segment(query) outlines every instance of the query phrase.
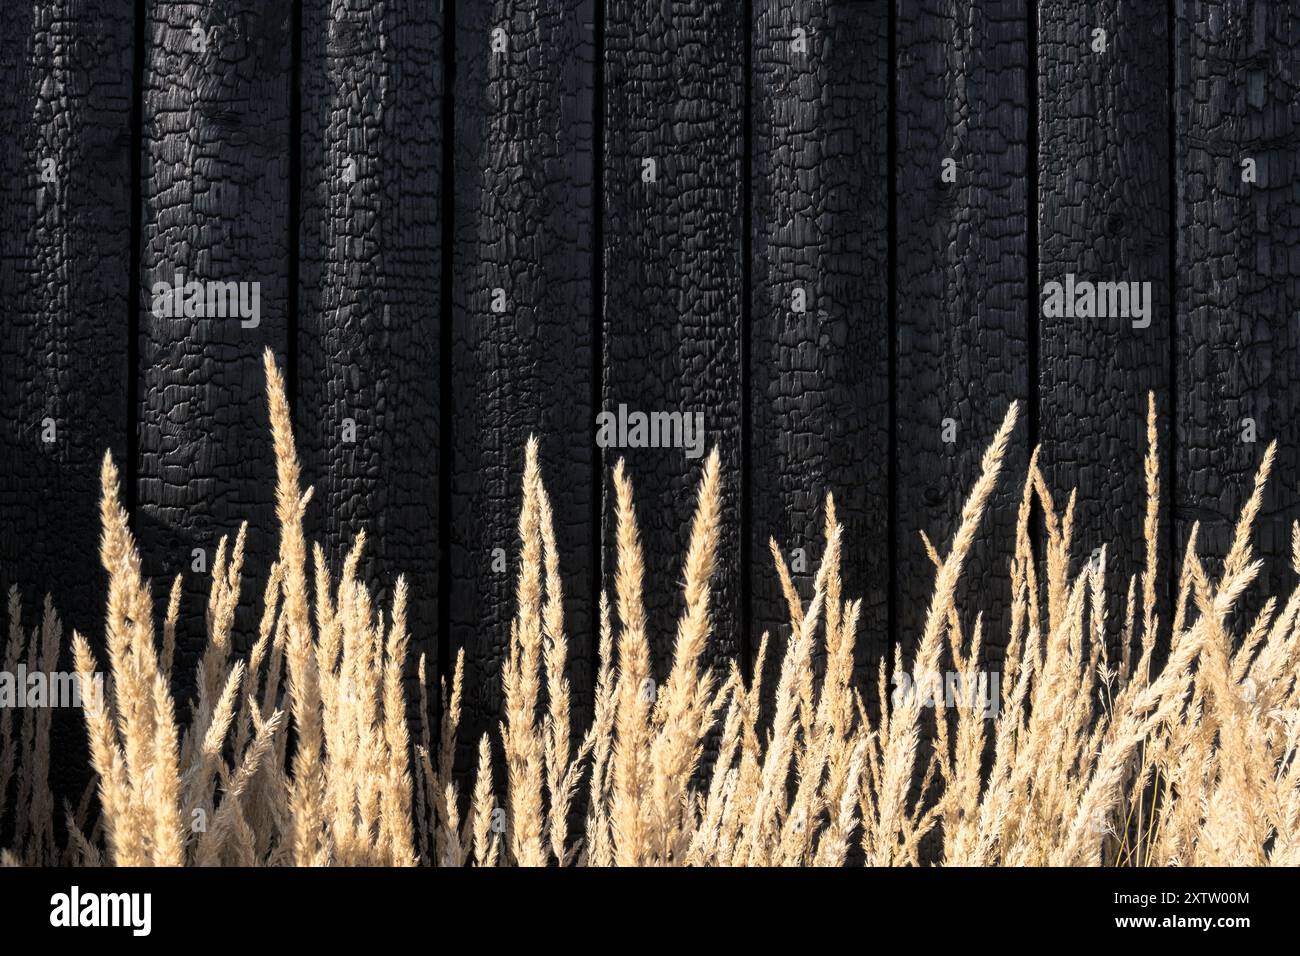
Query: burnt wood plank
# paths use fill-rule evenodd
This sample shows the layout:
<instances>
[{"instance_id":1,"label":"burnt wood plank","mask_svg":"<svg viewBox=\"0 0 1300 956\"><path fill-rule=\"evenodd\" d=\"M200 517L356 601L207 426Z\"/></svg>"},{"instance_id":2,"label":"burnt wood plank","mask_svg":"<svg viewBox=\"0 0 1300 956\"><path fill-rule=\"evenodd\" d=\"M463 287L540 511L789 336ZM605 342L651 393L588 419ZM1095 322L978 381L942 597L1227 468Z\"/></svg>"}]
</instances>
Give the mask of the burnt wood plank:
<instances>
[{"instance_id":1,"label":"burnt wood plank","mask_svg":"<svg viewBox=\"0 0 1300 956\"><path fill-rule=\"evenodd\" d=\"M1078 280L1150 283L1146 317L1127 315L1091 318L1039 315L1039 433L1044 473L1063 505L1070 489L1078 487L1076 553L1086 556L1102 545L1108 545L1108 577L1113 584L1110 630L1118 641L1128 577L1144 567L1145 458L1148 390L1156 392L1162 443L1169 434L1169 290L1168 57L1166 12L1158 5L1043 0L1038 9L1038 183L1038 291L1073 274Z\"/></svg>"},{"instance_id":2,"label":"burnt wood plank","mask_svg":"<svg viewBox=\"0 0 1300 956\"><path fill-rule=\"evenodd\" d=\"M98 558L99 468L106 450L125 468L128 432L128 364L131 237L130 227L134 28L131 3L91 0L71 13L54 4L17 4L6 10L0 37L0 158L0 294L5 304L0 343L0 583L22 589L27 627L36 626L44 596L50 594L69 634L74 627L100 648L105 585ZM60 710L54 714L52 782L57 796L77 801L88 774L80 713Z\"/></svg>"},{"instance_id":3,"label":"burnt wood plank","mask_svg":"<svg viewBox=\"0 0 1300 956\"><path fill-rule=\"evenodd\" d=\"M739 562L741 475L743 247L744 46L750 36L742 5L731 0L689 0L668 4L609 0L605 33L603 412L703 415L703 455L714 445L720 446L724 479L723 524L711 603L714 625L708 658L719 663L744 653ZM682 447L603 447L605 480L603 575L612 593L614 518L610 470L624 456L634 485L645 560L645 598L656 674L662 676L670 660L681 599L682 566L704 457L690 458Z\"/></svg>"},{"instance_id":4,"label":"burnt wood plank","mask_svg":"<svg viewBox=\"0 0 1300 956\"><path fill-rule=\"evenodd\" d=\"M897 303L896 534L897 634L906 662L919 639L934 582L934 571L917 534L924 529L941 553L947 553L967 494L978 477L981 457L1013 401L1028 397L1027 242L1027 24L1024 0L974 4L897 3L896 299ZM1021 421L1004 468L1004 479L984 519L958 594L971 627L976 608L984 611L985 645L990 661L999 662L1006 645L1010 591L1006 570L1014 543L1015 513L1027 458L1028 431L1023 403ZM944 159L954 160L955 182L944 182Z\"/></svg>"},{"instance_id":5,"label":"burnt wood plank","mask_svg":"<svg viewBox=\"0 0 1300 956\"><path fill-rule=\"evenodd\" d=\"M3 135L4 176L0 188L0 283L6 304L5 330L0 337L0 416L4 447L0 460L0 576L23 591L29 618L34 618L47 592L52 594L66 624L94 636L100 629L103 591L98 559L99 467L106 449L123 466L128 435L127 377L130 234L130 149L134 38L130 4L98 2L70 17L49 5L27 5L11 10L3 40L4 85L0 129Z\"/></svg>"},{"instance_id":6,"label":"burnt wood plank","mask_svg":"<svg viewBox=\"0 0 1300 956\"><path fill-rule=\"evenodd\" d=\"M457 5L455 111L452 377L453 437L450 647L467 655L463 745L472 754L479 736L501 718L501 668L508 645L519 559L518 523L525 443L530 435L538 436L544 480L552 503L563 585L573 701L579 721L590 706L594 650L593 421L594 262L593 225L595 9L593 0Z\"/></svg>"},{"instance_id":7,"label":"burnt wood plank","mask_svg":"<svg viewBox=\"0 0 1300 956\"><path fill-rule=\"evenodd\" d=\"M380 588L386 605L398 575L405 575L410 588L408 623L413 642L412 658L426 654L430 682L437 673L439 531L441 210L443 45L441 17L435 4L414 1L337 3L307 0L302 9L301 210L297 360L299 395L295 415L306 481L315 487L310 530L320 540L335 571L360 531L367 532L363 579Z\"/></svg>"},{"instance_id":8,"label":"burnt wood plank","mask_svg":"<svg viewBox=\"0 0 1300 956\"><path fill-rule=\"evenodd\" d=\"M751 630L756 639L770 630L769 677L778 672L788 615L767 542L775 538L791 568L800 592L808 596L824 547L825 495L832 492L843 528L842 563L845 596L864 599L857 640L858 664L872 666L889 648L889 431L888 198L889 19L887 5L824 0L792 6L775 0L754 3L751 202L752 256L749 390L751 404L750 515Z\"/></svg>"},{"instance_id":9,"label":"burnt wood plank","mask_svg":"<svg viewBox=\"0 0 1300 956\"><path fill-rule=\"evenodd\" d=\"M1230 546L1233 525L1270 439L1279 439L1278 455L1254 540L1266 563L1258 592L1285 594L1294 584L1290 563L1290 522L1299 516L1297 467L1300 463L1300 323L1300 108L1297 104L1297 78L1300 74L1300 13L1292 3L1186 1L1179 3L1175 34L1178 252L1175 284L1177 295L1177 542L1181 552L1193 523L1200 520L1199 550L1217 567ZM1254 182L1243 181L1246 159L1254 160ZM1247 441L1253 423L1256 442Z\"/></svg>"},{"instance_id":10,"label":"burnt wood plank","mask_svg":"<svg viewBox=\"0 0 1300 956\"><path fill-rule=\"evenodd\" d=\"M250 522L240 631L256 628L252 613L278 539L274 510L274 462L265 397L262 351L270 346L283 370L287 344L291 54L290 5L243 0L215 0L205 3L148 0L146 7L143 95L142 243L137 425L139 445L138 536L160 600L175 573L183 573L186 583L175 675L184 697L193 684L193 665L204 640L203 617L209 575L192 571L194 549L202 549L210 570L219 536L234 535L243 519ZM167 317L153 300L179 277L215 292L214 282L241 283L249 317Z\"/></svg>"}]
</instances>

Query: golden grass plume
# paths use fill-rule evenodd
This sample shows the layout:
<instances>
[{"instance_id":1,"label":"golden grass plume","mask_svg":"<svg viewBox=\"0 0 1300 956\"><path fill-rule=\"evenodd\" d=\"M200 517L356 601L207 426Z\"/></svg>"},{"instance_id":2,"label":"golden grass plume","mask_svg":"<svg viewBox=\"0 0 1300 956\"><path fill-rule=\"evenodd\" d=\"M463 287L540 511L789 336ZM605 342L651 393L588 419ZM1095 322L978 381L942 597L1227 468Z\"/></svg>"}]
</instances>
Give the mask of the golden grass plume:
<instances>
[{"instance_id":1,"label":"golden grass plume","mask_svg":"<svg viewBox=\"0 0 1300 956\"><path fill-rule=\"evenodd\" d=\"M1143 563L1130 581L1109 580L1105 549L1081 562L1072 552L1076 494L1059 510L1033 454L1023 483L1008 574L1012 601L994 712L948 703L944 680L975 686L988 633L981 608L964 606L958 585L1003 472L1019 409L1013 404L990 445L945 553L924 539L936 569L932 597L912 653L880 661L870 688L854 683L854 648L862 605L844 594L840 557L845 531L827 497L822 552L810 594L800 595L774 541L770 549L788 610L788 637L773 688L760 686L769 643L765 634L751 682L735 666L711 667L711 580L719 562L723 473L716 449L704 462L682 566L683 607L676 622L649 621L643 599L645 567L631 478L621 460L613 470L615 541L612 593L601 596L593 720L575 727L561 566L535 439L524 450L515 607L502 674L501 725L474 743L478 762L466 780L452 773L463 691L463 658L439 693L441 724L431 725L425 659L419 659L419 726L408 728L403 678L408 666L407 585L399 579L384 610L357 576L365 535L356 540L336 576L302 530L307 508L282 380L268 353L265 364L277 466L278 554L262 590L260 625L245 658L231 636L242 585L245 532L219 543L189 724L179 726L171 688L181 588L174 582L160 633L110 457L103 464L101 560L108 577L104 635L109 681L83 708L98 799L62 808L64 839L58 840L49 781L48 717L0 713L0 821L9 813L10 861L177 865L845 865L1247 865L1300 863L1300 584L1242 623L1242 598L1263 567L1250 543L1276 450L1270 445L1216 577L1199 558L1194 528L1177 575L1177 604L1169 622L1158 616L1160 491L1156 405L1149 400ZM40 627L26 633L12 593L5 666L52 667L62 631L49 601ZM88 687L99 666L86 639L73 634L74 665ZM667 672L654 673L650 641L669 626L675 635ZM1126 594L1124 620L1108 621L1109 593ZM889 693L891 678L908 673L913 693ZM1118 661L1107 656L1110 634L1122 634ZM1300 575L1300 527L1295 528L1294 565Z\"/></svg>"}]
</instances>

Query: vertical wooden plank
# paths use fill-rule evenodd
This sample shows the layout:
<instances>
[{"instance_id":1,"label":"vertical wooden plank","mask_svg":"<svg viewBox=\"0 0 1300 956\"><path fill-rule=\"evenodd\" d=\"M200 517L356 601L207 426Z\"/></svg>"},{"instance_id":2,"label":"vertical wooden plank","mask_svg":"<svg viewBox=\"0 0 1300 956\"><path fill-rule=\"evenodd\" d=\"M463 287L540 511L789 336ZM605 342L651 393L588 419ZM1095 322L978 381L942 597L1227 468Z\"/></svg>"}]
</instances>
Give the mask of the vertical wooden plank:
<instances>
[{"instance_id":1,"label":"vertical wooden plank","mask_svg":"<svg viewBox=\"0 0 1300 956\"><path fill-rule=\"evenodd\" d=\"M1260 580L1263 593L1286 593L1295 581L1290 567L1290 524L1297 516L1300 427L1300 196L1300 115L1295 80L1300 74L1300 14L1292 3L1189 0L1179 3L1175 37L1178 202L1177 331L1177 543L1181 550L1195 521L1200 521L1199 551L1217 565L1230 546L1233 525L1269 441L1278 438L1278 454L1254 542L1268 562ZM1254 160L1254 182L1245 182L1246 160ZM1252 425L1257 441L1247 442Z\"/></svg>"},{"instance_id":2,"label":"vertical wooden plank","mask_svg":"<svg viewBox=\"0 0 1300 956\"><path fill-rule=\"evenodd\" d=\"M724 478L723 524L711 606L715 626L708 658L718 662L743 654L739 564L741 475L743 248L744 47L749 38L742 5L731 0L680 0L672 3L608 0L605 39L603 412L702 414L705 454L712 445L720 446ZM679 447L609 447L602 449L606 481L617 459L624 456L634 485L645 560L645 596L656 674L662 674L670 661L679 610L681 571L704 458L692 459ZM605 489L603 573L612 589L614 521L612 489Z\"/></svg>"},{"instance_id":3,"label":"vertical wooden plank","mask_svg":"<svg viewBox=\"0 0 1300 956\"><path fill-rule=\"evenodd\" d=\"M99 0L72 14L55 4L22 4L7 13L1 49L4 68L0 120L4 168L0 191L0 283L5 303L5 327L0 339L0 580L21 586L29 620L34 620L46 592L52 594L66 625L93 636L101 629L103 591L98 559L99 468L105 450L124 466L127 434L127 377L130 234L130 162L134 37L130 4Z\"/></svg>"},{"instance_id":4,"label":"vertical wooden plank","mask_svg":"<svg viewBox=\"0 0 1300 956\"><path fill-rule=\"evenodd\" d=\"M592 461L594 0L497 0L457 6L456 26L454 271L453 294L453 442L451 576L451 649L466 651L466 683L463 744L472 754L478 736L501 718L500 670L508 645L519 556L518 524L525 443L531 434L539 438L544 479L552 502L563 583L574 702L579 714L590 706L593 647L593 465Z\"/></svg>"},{"instance_id":5,"label":"vertical wooden plank","mask_svg":"<svg viewBox=\"0 0 1300 956\"><path fill-rule=\"evenodd\" d=\"M1012 402L1028 395L1027 254L1027 24L1024 0L1005 0L971 5L937 0L899 2L897 6L897 168L896 173L897 393L896 561L898 637L906 659L915 649L933 588L934 570L917 535L923 529L943 553L949 549L964 499L979 475L981 457ZM992 500L965 572L959 598L965 607L984 609L986 653L995 667L1005 649L1010 592L1006 570L1014 542L1015 513L1026 462L1028 429L1024 407L1000 489ZM943 181L945 159L954 160L955 183Z\"/></svg>"},{"instance_id":6,"label":"vertical wooden plank","mask_svg":"<svg viewBox=\"0 0 1300 956\"><path fill-rule=\"evenodd\" d=\"M1117 644L1127 580L1145 563L1144 527L1147 394L1154 389L1165 437L1169 413L1169 296L1168 37L1166 13L1159 5L1122 3L1117 0L1040 0L1038 23L1039 150L1038 290L1073 273L1077 280L1150 283L1146 317L1052 317L1040 311L1039 416L1043 472L1063 503L1070 488L1078 488L1076 552L1086 556L1102 545L1108 545L1108 577L1113 584L1111 629Z\"/></svg>"},{"instance_id":7,"label":"vertical wooden plank","mask_svg":"<svg viewBox=\"0 0 1300 956\"><path fill-rule=\"evenodd\" d=\"M102 627L104 588L98 557L99 468L105 450L125 467L128 430L128 330L132 236L130 226L134 29L131 3L93 0L70 11L62 4L18 4L6 10L0 37L0 163L0 294L5 304L0 343L0 583L19 586L25 600L24 621L35 625L45 593L52 596L68 633L75 628L97 643ZM57 797L77 800L88 776L83 727L79 713L57 710L53 723L54 762L50 779Z\"/></svg>"},{"instance_id":8,"label":"vertical wooden plank","mask_svg":"<svg viewBox=\"0 0 1300 956\"><path fill-rule=\"evenodd\" d=\"M184 622L178 639L176 677L184 698L193 684L193 664L202 645L207 574L192 573L193 549L203 549L209 569L220 535L235 535L241 520L249 522L242 623L255 627L251 612L276 544L274 461L266 409L262 351L270 346L283 366L287 346L289 130L291 60L290 5L241 0L190 2L147 0L143 102L143 186L138 427L139 444L138 531L146 566L160 592L181 571L186 579ZM154 293L179 276L187 283L240 282L250 304L256 287L260 314L249 318L170 316L154 310Z\"/></svg>"},{"instance_id":9,"label":"vertical wooden plank","mask_svg":"<svg viewBox=\"0 0 1300 956\"><path fill-rule=\"evenodd\" d=\"M408 620L415 656L426 654L430 682L437 673L439 468L442 106L442 21L435 4L406 0L334 2L306 0L302 14L301 120L302 180L299 289L297 433L303 450L304 480L315 486L312 525L335 569L361 530L367 533L364 579L382 588L387 603L397 576L405 574L410 588Z\"/></svg>"},{"instance_id":10,"label":"vertical wooden plank","mask_svg":"<svg viewBox=\"0 0 1300 956\"><path fill-rule=\"evenodd\" d=\"M845 595L863 598L857 650L860 664L872 666L889 649L889 429L888 200L889 18L887 5L821 0L793 5L777 0L759 0L754 4L752 115L752 323L750 328L751 462L751 629L756 638L770 628L772 668L780 667L779 635L788 639L788 616L767 543L774 536L788 561L805 560L791 572L807 594L823 551L825 493L834 493L838 516L845 528L842 556Z\"/></svg>"}]
</instances>

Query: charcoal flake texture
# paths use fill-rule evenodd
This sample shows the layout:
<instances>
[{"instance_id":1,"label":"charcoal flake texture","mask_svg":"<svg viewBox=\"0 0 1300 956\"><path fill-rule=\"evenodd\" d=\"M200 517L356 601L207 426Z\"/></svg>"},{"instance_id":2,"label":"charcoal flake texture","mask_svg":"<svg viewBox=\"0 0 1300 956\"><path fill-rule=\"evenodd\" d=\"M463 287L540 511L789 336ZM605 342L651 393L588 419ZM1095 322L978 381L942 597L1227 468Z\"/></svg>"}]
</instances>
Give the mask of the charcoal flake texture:
<instances>
[{"instance_id":1,"label":"charcoal flake texture","mask_svg":"<svg viewBox=\"0 0 1300 956\"><path fill-rule=\"evenodd\" d=\"M5 305L4 329L0 334L0 583L22 590L25 626L36 627L45 595L50 594L65 624L64 666L70 665L70 633L75 627L102 653L102 611L106 588L98 557L100 468L104 452L111 452L120 469L126 467L130 269L130 156L134 42L130 4L99 0L82 4L74 15L50 4L19 4L7 9L0 47L0 131L4 173L0 185L0 289ZM88 776L81 713L57 710L53 718L55 759L51 777L57 795L76 801Z\"/></svg>"},{"instance_id":2,"label":"charcoal flake texture","mask_svg":"<svg viewBox=\"0 0 1300 956\"><path fill-rule=\"evenodd\" d=\"M844 596L864 601L857 631L858 681L863 686L889 647L889 436L888 193L889 21L887 5L823 0L793 6L773 0L754 3L751 203L752 255L749 389L751 406L750 528L751 630L755 641L770 632L766 686L775 680L791 627L768 542L774 537L788 565L799 548L806 564L791 573L806 602L824 550L825 497L833 493L842 535ZM806 312L792 308L795 289L806 295Z\"/></svg>"},{"instance_id":3,"label":"charcoal flake texture","mask_svg":"<svg viewBox=\"0 0 1300 956\"><path fill-rule=\"evenodd\" d=\"M291 51L290 6L247 0L216 0L206 3L147 0L143 88L142 250L137 422L139 453L137 532L157 600L164 601L173 576L183 574L185 584L174 676L183 702L191 693L195 663L206 639L203 625L209 575L192 571L193 549L202 549L209 570L221 536L234 537L242 520L249 524L243 595L236 625L240 636L255 631L261 591L278 539L274 510L275 470L262 363L263 349L270 347L283 371L287 345ZM255 328L236 318L155 316L151 292L156 282L172 283L178 272L188 281L259 283L260 319Z\"/></svg>"},{"instance_id":4,"label":"charcoal flake texture","mask_svg":"<svg viewBox=\"0 0 1300 956\"><path fill-rule=\"evenodd\" d=\"M525 446L530 434L538 438L542 474L552 505L564 596L565 625L576 719L585 721L590 708L594 652L593 419L593 214L595 33L593 0L527 1L507 4L460 4L456 10L455 203L453 262L453 439L451 577L451 652L465 651L466 687L461 760L475 753L479 737L502 717L501 667L507 653L519 566L518 522ZM492 50L495 30L504 30L505 51Z\"/></svg>"},{"instance_id":5,"label":"charcoal flake texture","mask_svg":"<svg viewBox=\"0 0 1300 956\"><path fill-rule=\"evenodd\" d=\"M918 536L923 529L942 555L950 551L962 504L979 475L981 458L1013 400L1021 400L1021 419L1004 466L1004 478L990 504L963 575L957 598L963 607L984 609L984 646L991 666L999 666L1006 645L1010 596L1007 572L1029 436L1028 419L1027 213L1027 24L1024 0L1002 0L974 5L899 1L897 8L897 269L896 541L898 635L905 666L919 641L936 574ZM942 160L955 160L956 182L942 181ZM956 429L945 435L945 419ZM973 626L973 612L963 624Z\"/></svg>"},{"instance_id":6,"label":"charcoal flake texture","mask_svg":"<svg viewBox=\"0 0 1300 956\"><path fill-rule=\"evenodd\" d=\"M719 447L724 477L722 521L711 606L714 633L706 656L715 664L738 658L744 651L740 568L741 434L744 379L742 367L744 148L744 46L749 37L742 4L729 0L686 0L669 4L609 0L605 30L603 408L616 414L621 404L630 412L702 413L706 448ZM612 468L624 457L634 484L645 564L645 600L655 673L662 678L670 661L681 602L682 566L705 458L689 460L683 448L603 448L605 480L602 574L611 595L615 565ZM647 182L646 160L653 161L654 182Z\"/></svg>"},{"instance_id":7,"label":"charcoal flake texture","mask_svg":"<svg viewBox=\"0 0 1300 956\"><path fill-rule=\"evenodd\" d=\"M1167 19L1162 5L1121 3L1116 0L1043 0L1038 9L1039 168L1038 289L1073 272L1078 280L1150 282L1148 327L1136 328L1134 318L1041 318L1039 328L1039 435L1043 448L1040 464L1061 509L1073 487L1079 491L1075 553L1086 557L1105 544L1110 601L1108 632L1118 650L1128 578L1146 564L1143 536L1148 391L1156 393L1161 447L1167 452L1169 425L1169 139ZM1106 51L1097 51L1094 30L1106 30ZM1168 621L1162 589L1157 614ZM1168 521L1167 492L1161 519ZM1167 454L1162 453L1165 476L1169 474Z\"/></svg>"},{"instance_id":8,"label":"charcoal flake texture","mask_svg":"<svg viewBox=\"0 0 1300 956\"><path fill-rule=\"evenodd\" d=\"M1291 521L1300 517L1300 106L1300 13L1295 2L1182 0L1170 5L1097 0L637 0L84 0L11 4L0 39L0 295L0 588L22 587L26 627L37 623L44 592L102 654L104 580L98 557L99 464L114 454L159 608L175 574L186 581L174 684L183 718L204 639L209 575L219 538L250 522L237 651L247 651L278 537L262 353L269 346L287 377L306 482L316 489L307 524L335 570L362 528L369 539L361 574L386 605L400 573L410 581L409 627L431 684L454 666L438 647L467 657L459 769L502 715L501 669L515 612L523 446L535 434L556 517L576 729L590 718L599 593L615 573L612 467L624 457L636 492L655 673L666 674L681 609L682 564L707 450L722 449L724 494L708 663L746 667L770 630L769 690L789 629L767 542L775 536L806 597L821 554L826 491L844 523L844 596L865 599L858 631L858 683L894 648L909 667L932 594L935 573L917 532L947 553L987 445L1014 399L1022 419L958 591L966 635L983 609L985 668L999 671L1007 639L1008 565L1028 450L1036 440L1059 509L1078 488L1074 569L1106 543L1112 634L1118 637L1126 580L1142 567L1147 391L1157 394L1162 462L1160 618L1169 622L1169 560L1200 521L1200 550L1215 573L1269 440L1280 448L1255 541L1267 567L1242 616L1259 607L1258 590L1290 588ZM1149 317L1043 315L1043 285L1066 279L1150 284ZM597 440L599 412L703 417L702 453ZM180 278L214 302L216 282L258 286L257 319L154 311L154 287ZM89 774L79 714L55 715L55 792L76 801Z\"/></svg>"},{"instance_id":9,"label":"charcoal flake texture","mask_svg":"<svg viewBox=\"0 0 1300 956\"><path fill-rule=\"evenodd\" d=\"M443 24L435 5L414 0L363 0L343 5L322 0L308 0L303 5L301 129L301 228L299 236L298 400L295 414L305 481L316 489L308 520L309 536L321 541L334 576L362 530L367 535L361 575L387 609L399 574L407 577L411 672L422 653L426 659L426 680L435 687L438 671L441 259Z\"/></svg>"},{"instance_id":10,"label":"charcoal flake texture","mask_svg":"<svg viewBox=\"0 0 1300 956\"><path fill-rule=\"evenodd\" d=\"M1180 3L1175 33L1178 253L1175 281L1177 296L1177 542L1179 557L1194 523L1200 521L1199 549L1216 574L1231 543L1232 527L1271 439L1280 445L1253 542L1267 561L1255 590L1286 594L1295 582L1289 563L1291 523L1300 516L1300 386L1300 108L1297 104L1297 79L1300 75L1300 14L1294 4L1257 2L1190 2ZM1256 182L1243 182L1242 159L1254 159ZM1257 442L1243 442L1247 418L1254 421Z\"/></svg>"}]
</instances>

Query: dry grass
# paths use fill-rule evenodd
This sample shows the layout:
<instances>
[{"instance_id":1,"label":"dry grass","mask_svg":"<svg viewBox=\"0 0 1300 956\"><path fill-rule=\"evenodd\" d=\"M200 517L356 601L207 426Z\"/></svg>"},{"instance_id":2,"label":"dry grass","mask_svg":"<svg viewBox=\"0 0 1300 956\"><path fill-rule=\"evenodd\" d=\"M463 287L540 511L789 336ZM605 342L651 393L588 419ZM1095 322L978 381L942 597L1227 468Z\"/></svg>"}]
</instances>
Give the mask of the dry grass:
<instances>
[{"instance_id":1,"label":"dry grass","mask_svg":"<svg viewBox=\"0 0 1300 956\"><path fill-rule=\"evenodd\" d=\"M110 680L101 700L88 695L84 710L99 799L98 824L84 835L80 816L70 815L69 861L123 865L320 864L413 865L416 861L409 745L401 680L407 653L405 584L398 580L387 620L355 574L365 540L357 540L335 583L318 548L314 553L313 588L309 590L307 550L301 522L311 494L302 494L283 384L268 354L266 366L278 468L277 511L281 528L280 552L266 583L259 631L247 660L235 659L232 632L241 585L245 532L221 541L214 561L206 618L207 644L199 664L190 726L178 728L171 691L171 667L180 602L180 581L174 582L159 647L150 592L118 493L118 474L107 456L102 469L101 559L109 581L105 634ZM85 689L100 669L84 637L73 634L74 663ZM49 856L33 853L20 825L17 858L42 863ZM43 765L38 764L27 786L44 787ZM289 722L296 737L289 757Z\"/></svg>"},{"instance_id":2,"label":"dry grass","mask_svg":"<svg viewBox=\"0 0 1300 956\"><path fill-rule=\"evenodd\" d=\"M12 826L12 849L7 855L10 859L23 861L31 865L55 865L61 860L54 833L54 798L49 785L50 739L53 712L50 707L19 710L0 699L0 825ZM8 633L3 663L4 674L15 674L21 664L28 673L50 673L55 671L63 628L47 597L41 624L26 635L20 623L20 597L16 589L11 589L8 596ZM84 819L86 809L84 800L78 816L68 809L73 818Z\"/></svg>"},{"instance_id":3,"label":"dry grass","mask_svg":"<svg viewBox=\"0 0 1300 956\"><path fill-rule=\"evenodd\" d=\"M1300 863L1300 782L1295 755L1300 726L1300 588L1269 601L1243 634L1233 633L1242 596L1261 570L1250 540L1274 453L1270 447L1216 578L1187 543L1172 622L1157 616L1159 488L1155 403L1150 404L1143 572L1127 582L1108 580L1106 554L1080 563L1072 554L1075 495L1059 511L1034 456L1024 482L1009 573L1012 604L996 716L945 704L940 674L958 674L969 689L979 677L985 620L957 598L962 571L999 480L1018 412L1013 405L988 450L946 554L927 544L936 567L933 596L913 654L880 663L873 688L852 682L859 603L844 596L839 561L843 530L827 498L823 552L811 595L799 595L774 541L771 552L789 611L789 638L774 689L706 665L711 634L710 584L718 559L722 475L716 450L704 465L682 571L683 605L668 673L652 672L649 622L643 603L644 564L630 479L620 462L614 473L617 553L612 595L602 598L594 718L586 729L572 724L560 564L535 441L526 448L519 525L519 567L499 732L477 741L478 764L463 794L451 771L461 705L463 660L441 692L442 725L408 732L401 678L407 663L406 586L399 580L386 616L356 574L364 541L358 539L335 580L318 547L309 559L301 522L311 494L302 490L282 383L268 355L267 372L278 469L279 556L264 587L261 626L246 660L235 658L231 631L240 593L244 533L219 548L207 612L207 640L189 726L178 727L170 687L180 590L172 591L160 642L111 460L103 464L102 559L110 580L105 627L110 689L85 714L99 794L97 823L86 830L86 808L64 807L66 848L56 847L48 774L48 717L25 718L17 734L8 711L0 711L0 819L13 789L13 861L141 864L764 865L919 865L927 836L945 865L1244 865ZM52 610L26 641L11 594L8 669L23 651L34 666L57 657L59 626ZM890 672L906 672L934 694L890 695ZM77 670L86 675L98 667L84 638L73 636ZM1107 594L1118 586L1128 598L1123 622L1108 621ZM419 660L420 714L429 715L424 659ZM1032 554L1034 513L1042 515L1042 556ZM1107 634L1122 633L1120 660L1108 659ZM706 739L717 758L701 767ZM1300 526L1293 560L1300 575Z\"/></svg>"}]
</instances>

